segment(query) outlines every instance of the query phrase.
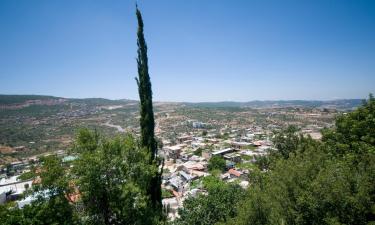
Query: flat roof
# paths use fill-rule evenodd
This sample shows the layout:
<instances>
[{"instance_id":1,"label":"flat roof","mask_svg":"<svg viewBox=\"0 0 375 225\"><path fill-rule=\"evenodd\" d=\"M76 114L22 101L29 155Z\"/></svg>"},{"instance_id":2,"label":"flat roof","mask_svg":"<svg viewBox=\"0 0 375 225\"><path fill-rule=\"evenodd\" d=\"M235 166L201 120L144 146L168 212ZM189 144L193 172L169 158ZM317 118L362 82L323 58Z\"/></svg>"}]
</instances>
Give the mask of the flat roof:
<instances>
[{"instance_id":1,"label":"flat roof","mask_svg":"<svg viewBox=\"0 0 375 225\"><path fill-rule=\"evenodd\" d=\"M216 151L211 154L214 155L219 155L229 152L233 151L233 149L231 148L227 148L225 149Z\"/></svg>"}]
</instances>

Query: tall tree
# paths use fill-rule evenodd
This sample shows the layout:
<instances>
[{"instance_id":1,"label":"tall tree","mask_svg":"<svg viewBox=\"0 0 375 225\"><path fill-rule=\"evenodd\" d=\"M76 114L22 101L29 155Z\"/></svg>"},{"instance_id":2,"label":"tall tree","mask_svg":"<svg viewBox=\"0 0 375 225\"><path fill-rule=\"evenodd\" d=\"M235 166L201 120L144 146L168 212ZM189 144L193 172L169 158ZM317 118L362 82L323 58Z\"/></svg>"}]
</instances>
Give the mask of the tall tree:
<instances>
[{"instance_id":1,"label":"tall tree","mask_svg":"<svg viewBox=\"0 0 375 225\"><path fill-rule=\"evenodd\" d=\"M151 153L151 160L155 159L157 152L157 145L154 134L154 126L155 126L153 110L152 99L152 93L150 77L148 71L147 45L145 41L143 29L143 22L142 17L140 11L136 7L136 13L138 21L137 41L138 49L137 51L138 55L137 59L138 69L138 78L136 78L140 99L140 112L141 140L141 144L149 149Z\"/></svg>"},{"instance_id":2,"label":"tall tree","mask_svg":"<svg viewBox=\"0 0 375 225\"><path fill-rule=\"evenodd\" d=\"M140 112L141 142L142 146L149 150L150 154L150 163L155 165L159 168L160 162L157 158L157 143L154 134L154 128L155 126L152 99L152 93L150 77L148 72L148 68L147 45L144 37L144 33L143 28L144 26L141 13L136 6L136 14L138 22L137 41L138 49L137 51L138 55L137 59L138 69L138 78L136 78L140 99ZM161 209L161 172L151 179L150 184L148 188L148 192L151 198L152 204L157 209Z\"/></svg>"}]
</instances>

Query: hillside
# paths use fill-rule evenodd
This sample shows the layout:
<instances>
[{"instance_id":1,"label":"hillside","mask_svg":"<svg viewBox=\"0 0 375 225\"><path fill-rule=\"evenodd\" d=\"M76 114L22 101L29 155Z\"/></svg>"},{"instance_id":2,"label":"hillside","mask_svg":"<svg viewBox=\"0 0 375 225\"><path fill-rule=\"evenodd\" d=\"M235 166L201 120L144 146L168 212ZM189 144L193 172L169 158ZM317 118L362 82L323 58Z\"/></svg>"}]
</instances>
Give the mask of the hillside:
<instances>
[{"instance_id":1,"label":"hillside","mask_svg":"<svg viewBox=\"0 0 375 225\"><path fill-rule=\"evenodd\" d=\"M259 101L237 102L233 101L219 102L207 102L187 103L189 102L183 103L189 106L200 107L239 107L262 108L285 107L309 107L314 108L314 107L335 109L344 110L353 109L357 107L362 103L363 99L339 99L337 100L318 101L314 100L286 100L264 101Z\"/></svg>"},{"instance_id":2,"label":"hillside","mask_svg":"<svg viewBox=\"0 0 375 225\"><path fill-rule=\"evenodd\" d=\"M122 132L130 132L135 133L139 132L138 115L138 101L130 100L112 100L101 98L73 99L50 96L26 95L0 95L0 146L8 150L1 152L10 157L19 158L52 151L69 149L75 135L81 127L101 129L105 135L112 136ZM362 100L338 100L334 101L267 101L237 102L176 103L155 102L156 131L159 138L175 139L180 133L193 131L192 123L187 121L195 121L202 122L209 129L220 129L227 126L242 127L253 125L264 127L276 127L294 124L302 128L314 123L318 128L329 126L336 114L336 110L350 110L359 104Z\"/></svg>"}]
</instances>

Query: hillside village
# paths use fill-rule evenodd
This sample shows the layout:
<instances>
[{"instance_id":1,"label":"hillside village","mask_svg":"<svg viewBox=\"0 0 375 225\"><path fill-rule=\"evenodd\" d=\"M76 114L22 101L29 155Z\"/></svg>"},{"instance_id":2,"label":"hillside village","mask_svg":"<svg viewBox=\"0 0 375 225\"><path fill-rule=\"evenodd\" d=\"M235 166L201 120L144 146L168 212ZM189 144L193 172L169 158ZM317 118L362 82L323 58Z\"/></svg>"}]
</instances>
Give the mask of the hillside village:
<instances>
[{"instance_id":1,"label":"hillside village","mask_svg":"<svg viewBox=\"0 0 375 225\"><path fill-rule=\"evenodd\" d=\"M249 186L248 178L254 167L258 157L265 155L270 151L274 150L272 139L275 131L282 129L289 125L295 125L303 136L309 135L314 139L320 139L320 129L332 126L332 122L338 111L334 109L305 107L297 106L262 108L207 108L187 106L182 104L156 103L156 125L155 130L159 145L159 156L164 159L164 170L162 178L163 203L168 209L168 216L172 220L178 217L178 208L182 206L185 199L190 196L194 196L200 193L205 193L202 183L202 178L214 173L226 182L235 182L245 189ZM45 115L45 108L31 116L25 115L16 118L24 126L29 124L37 128L50 123L70 124L80 120L83 125L95 124L106 128L110 134L121 135L125 132L132 132L138 135L137 117L131 117L137 113L137 104L132 103L118 104L92 104L70 103L66 100L58 100L50 101L37 102L37 107L50 107L54 105L63 106L60 110ZM25 154L39 142L44 142L40 139L28 139L25 145L11 147L7 145L0 146L0 151L3 156L2 160L16 156L19 160L11 160L1 166L0 197L0 203L14 201L20 208L29 203L36 197L30 196L23 198L28 189L40 182L39 178L35 179L28 178L27 174L39 167L39 157L54 154L62 158L63 162L69 165L76 157L69 154L69 147L73 142L74 134L66 133L58 140L64 144L55 149L51 149L36 155ZM213 157L222 159L225 163L222 169L212 171L209 167L210 161ZM29 107L34 104L30 102L26 105L18 104L16 108L6 108L6 110L18 110ZM3 123L15 119L13 115L2 119ZM78 201L80 193L76 193L73 199ZM122 115L123 119L119 120Z\"/></svg>"}]
</instances>

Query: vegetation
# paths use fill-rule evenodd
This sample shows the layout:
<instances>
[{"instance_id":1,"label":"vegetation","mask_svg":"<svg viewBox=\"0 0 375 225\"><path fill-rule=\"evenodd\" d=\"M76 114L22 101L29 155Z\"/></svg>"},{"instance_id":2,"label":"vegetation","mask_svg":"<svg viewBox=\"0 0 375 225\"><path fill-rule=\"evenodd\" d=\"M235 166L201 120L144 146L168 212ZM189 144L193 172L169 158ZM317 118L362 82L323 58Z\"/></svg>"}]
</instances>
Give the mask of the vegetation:
<instances>
[{"instance_id":1,"label":"vegetation","mask_svg":"<svg viewBox=\"0 0 375 225\"><path fill-rule=\"evenodd\" d=\"M296 135L297 129L295 126L290 126L280 132L276 132L274 139L275 147L277 150L277 154L279 154L282 158L287 159L289 158L289 154L295 152L297 149L299 145L300 140L303 140L303 138Z\"/></svg>"},{"instance_id":2,"label":"vegetation","mask_svg":"<svg viewBox=\"0 0 375 225\"><path fill-rule=\"evenodd\" d=\"M236 210L238 210L233 206L244 196L244 192L242 188L236 184L227 184L217 178L213 176L204 178L203 182L204 186L208 193L208 195L201 194L193 198L189 198L184 201L184 207L178 210L181 217L176 220L174 224L181 225L187 225L191 224L200 225L207 225L214 224L220 221L225 221L231 217L237 214Z\"/></svg>"},{"instance_id":3,"label":"vegetation","mask_svg":"<svg viewBox=\"0 0 375 225\"><path fill-rule=\"evenodd\" d=\"M210 171L217 170L224 171L226 168L226 162L224 158L220 156L212 156L209 161L208 166L208 170Z\"/></svg>"},{"instance_id":4,"label":"vegetation","mask_svg":"<svg viewBox=\"0 0 375 225\"><path fill-rule=\"evenodd\" d=\"M66 225L78 223L78 219L72 205L66 197L71 193L66 174L62 164L61 160L54 156L50 156L42 159L42 167L39 175L41 178L41 184L35 187L32 195L35 199L31 205L27 205L21 209L11 205L0 206L0 221L5 225L22 225L35 224L39 225L58 224Z\"/></svg>"},{"instance_id":5,"label":"vegetation","mask_svg":"<svg viewBox=\"0 0 375 225\"><path fill-rule=\"evenodd\" d=\"M375 224L375 213L374 209L375 195L375 146L374 137L375 99L371 96L365 104L353 112L339 116L336 121L335 129L328 129L323 132L323 141L315 141L310 138L297 135L293 126L275 135L275 146L279 147L282 151L274 151L266 158L260 158L258 166L262 169L267 169L267 172L255 169L250 173L249 177L251 184L239 203L229 206L235 209L229 218L214 220L206 218L212 211L204 211L207 204L214 208L226 193L222 193L218 196L209 191L206 201L199 197L187 200L180 214L184 221L178 220L175 224L231 224L236 225L267 224ZM202 209L204 213L199 213Z\"/></svg>"},{"instance_id":6,"label":"vegetation","mask_svg":"<svg viewBox=\"0 0 375 225\"><path fill-rule=\"evenodd\" d=\"M14 104L18 104L23 103L30 100L42 100L57 99L57 97L50 96L34 95L0 95L0 105L5 104L3 105Z\"/></svg>"},{"instance_id":7,"label":"vegetation","mask_svg":"<svg viewBox=\"0 0 375 225\"><path fill-rule=\"evenodd\" d=\"M136 78L138 86L139 95L140 99L140 117L141 139L141 144L144 148L148 149L150 158L149 163L157 169L161 163L157 158L157 144L154 133L155 124L154 119L151 84L149 75L148 70L148 66L147 47L144 36L143 27L143 22L142 17L140 12L137 7L136 12L138 23L138 31L137 33L138 39L137 43L138 47L138 56L137 60L138 68L138 78ZM161 183L162 171L160 171L151 178L148 187L148 192L151 198L151 202L154 208L161 213L162 206L161 197L162 196L161 189Z\"/></svg>"},{"instance_id":8,"label":"vegetation","mask_svg":"<svg viewBox=\"0 0 375 225\"><path fill-rule=\"evenodd\" d=\"M79 159L75 161L72 173L81 194L83 209L81 218L88 218L84 222L88 224L152 224L155 218L154 212L149 206L149 197L146 191L150 180L157 172L154 166L145 160L149 157L147 149L139 148L135 139L130 134L123 137L117 137L113 139L107 139L96 133L87 130L83 130L79 133L74 151L79 154Z\"/></svg>"},{"instance_id":9,"label":"vegetation","mask_svg":"<svg viewBox=\"0 0 375 225\"><path fill-rule=\"evenodd\" d=\"M29 180L35 178L35 173L32 171L28 171L30 172L25 172L21 174L18 178L19 180L24 181Z\"/></svg>"},{"instance_id":10,"label":"vegetation","mask_svg":"<svg viewBox=\"0 0 375 225\"><path fill-rule=\"evenodd\" d=\"M73 163L72 169L55 156L50 156L42 159L42 167L37 175L41 178L42 183L34 188L34 193L43 193L39 198L30 205L22 209L7 207L1 216L6 216L6 224L102 224L106 225L113 224L156 224L160 219L160 214L156 212L150 203L150 197L147 192L150 181L159 171L145 159L149 158L149 152L144 148L130 135L121 136L110 139L106 138L94 131L83 129L78 133L72 153L74 153L79 157ZM75 201L69 196L80 196Z\"/></svg>"},{"instance_id":11,"label":"vegetation","mask_svg":"<svg viewBox=\"0 0 375 225\"><path fill-rule=\"evenodd\" d=\"M203 149L200 147L198 148L193 152L195 154L193 155L202 156Z\"/></svg>"}]
</instances>

